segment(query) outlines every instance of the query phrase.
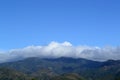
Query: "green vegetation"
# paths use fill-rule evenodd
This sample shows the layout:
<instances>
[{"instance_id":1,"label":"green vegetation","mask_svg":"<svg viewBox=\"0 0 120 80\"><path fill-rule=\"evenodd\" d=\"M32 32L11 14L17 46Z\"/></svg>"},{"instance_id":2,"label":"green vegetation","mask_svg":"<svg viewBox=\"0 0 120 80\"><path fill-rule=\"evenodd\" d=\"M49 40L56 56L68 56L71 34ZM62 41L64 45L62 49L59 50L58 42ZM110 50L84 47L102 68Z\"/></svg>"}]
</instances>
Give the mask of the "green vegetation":
<instances>
[{"instance_id":1,"label":"green vegetation","mask_svg":"<svg viewBox=\"0 0 120 80\"><path fill-rule=\"evenodd\" d=\"M1 68L0 69L0 80L120 80L120 61L108 60L110 61L103 62L89 61L91 60L81 59L66 58L48 59L32 58L28 58L30 59L27 59L19 61L6 63L0 64Z\"/></svg>"},{"instance_id":2,"label":"green vegetation","mask_svg":"<svg viewBox=\"0 0 120 80\"><path fill-rule=\"evenodd\" d=\"M52 76L47 75L47 72L46 74L42 74L41 72L41 74L31 75L26 74L16 71L12 69L4 68L0 68L0 80L85 80L77 74L73 73L69 74L65 74L57 76L56 76L50 75ZM38 75L42 75L43 76L38 76Z\"/></svg>"},{"instance_id":3,"label":"green vegetation","mask_svg":"<svg viewBox=\"0 0 120 80\"><path fill-rule=\"evenodd\" d=\"M84 80L84 78L79 75L75 73L68 73L70 74L65 74L58 76L55 77L50 80Z\"/></svg>"},{"instance_id":4,"label":"green vegetation","mask_svg":"<svg viewBox=\"0 0 120 80\"><path fill-rule=\"evenodd\" d=\"M29 78L25 75L27 74L22 73L12 69L2 68L0 68L0 80L29 80Z\"/></svg>"}]
</instances>

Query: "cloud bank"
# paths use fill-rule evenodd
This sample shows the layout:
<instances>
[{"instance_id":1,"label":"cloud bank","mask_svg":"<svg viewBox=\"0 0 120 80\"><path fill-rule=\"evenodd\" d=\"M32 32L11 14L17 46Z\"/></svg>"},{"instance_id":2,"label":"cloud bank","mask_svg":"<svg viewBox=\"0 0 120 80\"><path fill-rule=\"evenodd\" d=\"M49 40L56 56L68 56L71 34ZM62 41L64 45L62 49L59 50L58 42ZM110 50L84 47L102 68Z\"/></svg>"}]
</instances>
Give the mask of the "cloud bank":
<instances>
[{"instance_id":1,"label":"cloud bank","mask_svg":"<svg viewBox=\"0 0 120 80\"><path fill-rule=\"evenodd\" d=\"M104 61L109 59L118 60L120 59L120 49L119 45L118 47L107 47L101 48L97 47L83 46L74 46L69 42L65 42L61 43L55 42L54 41L49 44L45 46L30 46L20 49L16 49L10 50L6 52L0 52L0 62L3 63L1 62L6 62L18 60L27 58L32 57L48 58L52 58L65 57L82 58L84 58L97 61Z\"/></svg>"}]
</instances>

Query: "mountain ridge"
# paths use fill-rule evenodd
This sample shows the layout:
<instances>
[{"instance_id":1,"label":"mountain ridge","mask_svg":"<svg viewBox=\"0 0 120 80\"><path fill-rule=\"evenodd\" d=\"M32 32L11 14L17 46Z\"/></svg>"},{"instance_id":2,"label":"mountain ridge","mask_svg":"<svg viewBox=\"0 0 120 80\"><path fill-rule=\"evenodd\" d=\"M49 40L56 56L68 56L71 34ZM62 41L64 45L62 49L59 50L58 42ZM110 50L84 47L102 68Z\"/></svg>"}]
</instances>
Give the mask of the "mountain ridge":
<instances>
[{"instance_id":1,"label":"mountain ridge","mask_svg":"<svg viewBox=\"0 0 120 80\"><path fill-rule=\"evenodd\" d=\"M54 77L58 75L60 78L59 74L60 75L71 73L75 73L80 75L84 77L85 79L90 80L114 80L117 74L118 76L120 72L120 60L110 60L103 62L94 61L81 58L72 58L68 57L52 58L47 58L31 57L33 58L28 58L26 59L13 62L2 63L1 62L0 67L6 67L17 70L18 71L25 73L23 74L36 75L36 77L41 77L39 76L43 77L43 75L49 76L51 76L49 77L54 76ZM111 77L108 77L109 76ZM98 78L100 79L97 79Z\"/></svg>"}]
</instances>

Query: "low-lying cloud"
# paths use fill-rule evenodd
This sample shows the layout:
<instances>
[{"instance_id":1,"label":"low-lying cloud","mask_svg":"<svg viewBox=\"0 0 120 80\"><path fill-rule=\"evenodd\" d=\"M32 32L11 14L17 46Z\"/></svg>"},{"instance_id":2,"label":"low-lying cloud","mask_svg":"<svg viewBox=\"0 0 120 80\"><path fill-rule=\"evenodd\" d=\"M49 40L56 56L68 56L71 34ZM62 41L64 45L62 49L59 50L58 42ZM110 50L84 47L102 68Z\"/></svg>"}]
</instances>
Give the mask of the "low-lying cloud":
<instances>
[{"instance_id":1,"label":"low-lying cloud","mask_svg":"<svg viewBox=\"0 0 120 80\"><path fill-rule=\"evenodd\" d=\"M20 49L15 49L4 52L0 52L0 62L5 62L18 60L27 58L32 57L48 58L52 58L65 57L82 58L91 59L89 60L103 61L111 59L116 60L120 59L120 47L107 47L101 48L97 47L83 46L73 46L71 43L67 42L60 43L56 42L51 42L51 43L45 46L30 46Z\"/></svg>"}]
</instances>

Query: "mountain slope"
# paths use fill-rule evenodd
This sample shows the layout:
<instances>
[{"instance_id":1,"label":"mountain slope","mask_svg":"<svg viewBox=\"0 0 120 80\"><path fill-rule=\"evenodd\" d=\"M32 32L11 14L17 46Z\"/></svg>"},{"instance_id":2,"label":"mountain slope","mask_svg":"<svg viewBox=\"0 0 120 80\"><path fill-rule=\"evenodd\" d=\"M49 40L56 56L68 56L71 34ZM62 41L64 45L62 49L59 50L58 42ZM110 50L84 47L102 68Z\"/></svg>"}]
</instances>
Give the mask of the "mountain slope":
<instances>
[{"instance_id":1,"label":"mountain slope","mask_svg":"<svg viewBox=\"0 0 120 80\"><path fill-rule=\"evenodd\" d=\"M53 77L57 76L62 77L58 75L61 75L71 73L75 73L80 75L87 79L88 80L114 80L120 78L117 76L115 75L119 75L120 67L120 61L118 60L114 61L116 60L111 60L104 62L100 62L88 60L80 58L76 59L72 58L60 57L62 58L47 59L49 58L44 59L38 58L30 58L14 62L4 63L0 64L1 67L6 67L10 68L15 69L24 73L29 74L37 78L44 77L44 76ZM116 77L118 77L118 78L116 78Z\"/></svg>"},{"instance_id":2,"label":"mountain slope","mask_svg":"<svg viewBox=\"0 0 120 80\"><path fill-rule=\"evenodd\" d=\"M84 78L79 75L75 73L71 73L69 74L65 74L51 78L50 80L86 80Z\"/></svg>"},{"instance_id":3,"label":"mountain slope","mask_svg":"<svg viewBox=\"0 0 120 80\"><path fill-rule=\"evenodd\" d=\"M75 68L81 70L91 68L91 69L98 68L101 64L101 62L92 61L84 59L79 58L79 59L68 58L62 57L60 58L53 59L49 59L33 58L29 58L27 59L14 62L12 62L4 63L0 64L0 66L10 67L11 68L16 69L23 72L28 73L34 72L38 70L40 70L44 68L49 69L51 69L57 73L62 73L63 71L63 73L67 72L71 72L76 71Z\"/></svg>"},{"instance_id":4,"label":"mountain slope","mask_svg":"<svg viewBox=\"0 0 120 80\"><path fill-rule=\"evenodd\" d=\"M0 68L0 80L30 80L30 78L28 78L26 74L19 72L13 69L4 68Z\"/></svg>"}]
</instances>

